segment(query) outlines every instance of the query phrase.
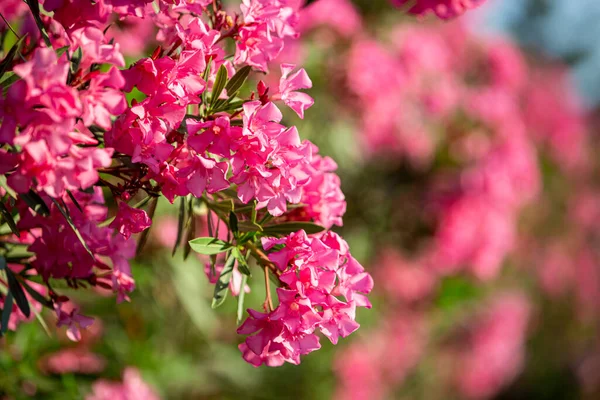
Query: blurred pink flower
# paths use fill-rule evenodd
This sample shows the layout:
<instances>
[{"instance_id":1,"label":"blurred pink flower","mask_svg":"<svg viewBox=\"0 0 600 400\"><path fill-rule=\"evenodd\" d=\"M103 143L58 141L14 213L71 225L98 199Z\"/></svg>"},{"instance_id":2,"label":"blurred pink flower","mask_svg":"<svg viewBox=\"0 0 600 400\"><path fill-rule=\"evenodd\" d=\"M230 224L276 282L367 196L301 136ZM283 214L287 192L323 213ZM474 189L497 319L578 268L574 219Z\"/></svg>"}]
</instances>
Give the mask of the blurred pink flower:
<instances>
[{"instance_id":1,"label":"blurred pink flower","mask_svg":"<svg viewBox=\"0 0 600 400\"><path fill-rule=\"evenodd\" d=\"M101 379L95 382L92 386L92 393L86 396L86 400L159 400L160 398L156 392L143 380L139 372L131 366L125 369L122 382L113 382Z\"/></svg>"}]
</instances>

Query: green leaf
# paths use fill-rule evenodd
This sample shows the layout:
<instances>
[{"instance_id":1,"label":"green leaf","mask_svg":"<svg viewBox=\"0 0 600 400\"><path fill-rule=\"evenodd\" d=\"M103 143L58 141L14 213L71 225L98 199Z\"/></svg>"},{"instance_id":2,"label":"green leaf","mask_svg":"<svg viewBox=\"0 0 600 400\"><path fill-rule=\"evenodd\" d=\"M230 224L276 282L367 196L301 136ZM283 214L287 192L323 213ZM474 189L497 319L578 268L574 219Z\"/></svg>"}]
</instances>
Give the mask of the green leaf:
<instances>
[{"instance_id":1,"label":"green leaf","mask_svg":"<svg viewBox=\"0 0 600 400\"><path fill-rule=\"evenodd\" d=\"M216 283L212 302L211 307L215 309L222 305L226 299L229 288L229 283L231 279L233 270L235 263L236 259L232 252L228 257L226 262Z\"/></svg>"},{"instance_id":2,"label":"green leaf","mask_svg":"<svg viewBox=\"0 0 600 400\"><path fill-rule=\"evenodd\" d=\"M25 0L29 7L31 11L34 18L36 24L45 43L48 48L52 48L50 40L47 33L40 16L40 12L38 0Z\"/></svg>"},{"instance_id":3,"label":"green leaf","mask_svg":"<svg viewBox=\"0 0 600 400\"><path fill-rule=\"evenodd\" d=\"M9 290L10 290L18 307L25 316L28 317L31 315L30 305L20 284L9 268L5 269L7 277Z\"/></svg>"},{"instance_id":4,"label":"green leaf","mask_svg":"<svg viewBox=\"0 0 600 400\"><path fill-rule=\"evenodd\" d=\"M230 79L225 88L230 100L236 95L241 88L245 82L252 68L249 66L244 66L236 72L236 74Z\"/></svg>"},{"instance_id":5,"label":"green leaf","mask_svg":"<svg viewBox=\"0 0 600 400\"><path fill-rule=\"evenodd\" d=\"M184 249L184 253L183 257L185 261L188 257L191 251L191 247L189 242L194 239L196 228L195 230L196 219L192 216L189 221L189 224L186 237L186 241Z\"/></svg>"},{"instance_id":6,"label":"green leaf","mask_svg":"<svg viewBox=\"0 0 600 400\"><path fill-rule=\"evenodd\" d=\"M16 74L11 72L10 72L6 78L1 81L0 82L0 87L2 88L3 94L6 94L7 90L16 82L21 78Z\"/></svg>"},{"instance_id":7,"label":"green leaf","mask_svg":"<svg viewBox=\"0 0 600 400\"><path fill-rule=\"evenodd\" d=\"M61 57L70 47L69 45L61 47L60 48L56 50L57 56L57 57Z\"/></svg>"},{"instance_id":8,"label":"green leaf","mask_svg":"<svg viewBox=\"0 0 600 400\"><path fill-rule=\"evenodd\" d=\"M4 204L4 203L0 202L0 214L1 214L3 218L9 226L12 232L19 237L20 237L20 233L13 218L13 217L9 211Z\"/></svg>"},{"instance_id":9,"label":"green leaf","mask_svg":"<svg viewBox=\"0 0 600 400\"><path fill-rule=\"evenodd\" d=\"M4 74L11 67L13 59L20 49L21 46L25 37L26 36L22 36L11 48L5 57L0 63L0 79Z\"/></svg>"},{"instance_id":10,"label":"green leaf","mask_svg":"<svg viewBox=\"0 0 600 400\"><path fill-rule=\"evenodd\" d=\"M19 194L22 200L35 212L44 216L50 216L50 210L44 201L37 193L30 189L29 192L24 194Z\"/></svg>"},{"instance_id":11,"label":"green leaf","mask_svg":"<svg viewBox=\"0 0 600 400\"><path fill-rule=\"evenodd\" d=\"M235 236L239 232L238 225L238 220L236 214L232 211L230 211L229 218L229 227L231 231Z\"/></svg>"},{"instance_id":12,"label":"green leaf","mask_svg":"<svg viewBox=\"0 0 600 400\"><path fill-rule=\"evenodd\" d=\"M242 278L240 289L240 292L238 296L237 315L236 321L238 325L239 325L242 320L244 311L245 290L244 289L247 283L248 276L244 275Z\"/></svg>"},{"instance_id":13,"label":"green leaf","mask_svg":"<svg viewBox=\"0 0 600 400\"><path fill-rule=\"evenodd\" d=\"M68 195L71 200L79 211L82 213L83 213L82 207L80 205L70 190L67 190Z\"/></svg>"},{"instance_id":14,"label":"green leaf","mask_svg":"<svg viewBox=\"0 0 600 400\"><path fill-rule=\"evenodd\" d=\"M251 273L247 263L246 259L238 247L236 247L232 249L232 253L238 262L238 270L243 274L247 276L251 276Z\"/></svg>"},{"instance_id":15,"label":"green leaf","mask_svg":"<svg viewBox=\"0 0 600 400\"><path fill-rule=\"evenodd\" d=\"M308 222L286 222L275 225L267 226L263 226L263 233L267 235L279 235L277 234L285 235L296 232L300 230L304 230L308 234L313 234L321 232L325 230L325 228L317 224L312 223Z\"/></svg>"},{"instance_id":16,"label":"green leaf","mask_svg":"<svg viewBox=\"0 0 600 400\"><path fill-rule=\"evenodd\" d=\"M239 221L238 224L238 228L240 232L262 232L263 230L262 226L256 223L257 222L245 221Z\"/></svg>"},{"instance_id":17,"label":"green leaf","mask_svg":"<svg viewBox=\"0 0 600 400\"><path fill-rule=\"evenodd\" d=\"M7 183L7 179L5 175L0 175L0 187L4 189L11 197L15 199L17 198L17 194Z\"/></svg>"},{"instance_id":18,"label":"green leaf","mask_svg":"<svg viewBox=\"0 0 600 400\"><path fill-rule=\"evenodd\" d=\"M0 332L0 336L2 336L7 332L10 316L12 312L13 302L13 297L11 292L8 292L5 298L3 308L1 320Z\"/></svg>"},{"instance_id":19,"label":"green leaf","mask_svg":"<svg viewBox=\"0 0 600 400\"><path fill-rule=\"evenodd\" d=\"M71 228L80 242L83 246L92 259L95 261L95 257L94 255L85 241L77 228L74 224L70 216L66 210L62 208L56 199L52 198L51 199L57 208L61 213L64 217Z\"/></svg>"},{"instance_id":20,"label":"green leaf","mask_svg":"<svg viewBox=\"0 0 600 400\"><path fill-rule=\"evenodd\" d=\"M211 103L215 103L219 98L219 97L226 85L228 76L226 67L223 65L221 65L216 75L211 96Z\"/></svg>"},{"instance_id":21,"label":"green leaf","mask_svg":"<svg viewBox=\"0 0 600 400\"><path fill-rule=\"evenodd\" d=\"M213 255L221 253L229 250L232 246L231 244L221 240L215 238L209 237L202 237L189 241L190 246L195 252L206 255Z\"/></svg>"},{"instance_id":22,"label":"green leaf","mask_svg":"<svg viewBox=\"0 0 600 400\"><path fill-rule=\"evenodd\" d=\"M80 66L83 57L82 48L78 47L71 58L71 73L75 74L78 70Z\"/></svg>"},{"instance_id":23,"label":"green leaf","mask_svg":"<svg viewBox=\"0 0 600 400\"><path fill-rule=\"evenodd\" d=\"M44 297L37 291L31 287L27 284L27 281L24 281L22 286L29 294L32 298L41 304L47 307L51 308L53 307L53 303L48 299Z\"/></svg>"}]
</instances>

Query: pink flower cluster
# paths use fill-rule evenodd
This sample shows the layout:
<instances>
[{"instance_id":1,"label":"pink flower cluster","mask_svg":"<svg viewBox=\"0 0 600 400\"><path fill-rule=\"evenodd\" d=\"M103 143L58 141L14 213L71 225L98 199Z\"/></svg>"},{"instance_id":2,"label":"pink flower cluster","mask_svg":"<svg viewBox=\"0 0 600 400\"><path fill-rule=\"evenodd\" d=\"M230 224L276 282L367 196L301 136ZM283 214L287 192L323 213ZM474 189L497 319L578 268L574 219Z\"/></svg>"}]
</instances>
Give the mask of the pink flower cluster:
<instances>
[{"instance_id":1,"label":"pink flower cluster","mask_svg":"<svg viewBox=\"0 0 600 400\"><path fill-rule=\"evenodd\" d=\"M31 60L14 67L14 72L22 78L9 88L5 98L0 99L0 117L3 121L0 133L0 142L22 147L19 156L3 157L2 164L7 169L17 166L16 172L9 177L9 184L18 192L26 192L32 187L56 198L63 196L67 190L74 191L91 187L98 179L97 169L110 166L113 150L93 147L99 143L88 128L94 124L108 129L111 123L110 116L122 113L126 107L125 97L120 90L124 83L121 73L115 67L106 73L92 73L82 80L80 90L68 83L69 65L66 54L60 57L51 49L41 48L36 50Z\"/></svg>"},{"instance_id":2,"label":"pink flower cluster","mask_svg":"<svg viewBox=\"0 0 600 400\"><path fill-rule=\"evenodd\" d=\"M272 251L268 257L280 272L279 279L285 285L277 290L279 305L267 314L248 309L250 315L238 329L239 334L250 335L239 347L246 361L256 366L264 364L277 367L285 362L300 364L300 357L320 348L319 337L314 333L318 329L335 345L340 337L346 337L360 327L355 320L356 307L372 307L366 296L373 288L373 279L350 254L346 242L333 232L328 232L318 236L309 237L303 230L280 239L263 239L263 247L268 251L279 245L283 245L283 249Z\"/></svg>"}]
</instances>

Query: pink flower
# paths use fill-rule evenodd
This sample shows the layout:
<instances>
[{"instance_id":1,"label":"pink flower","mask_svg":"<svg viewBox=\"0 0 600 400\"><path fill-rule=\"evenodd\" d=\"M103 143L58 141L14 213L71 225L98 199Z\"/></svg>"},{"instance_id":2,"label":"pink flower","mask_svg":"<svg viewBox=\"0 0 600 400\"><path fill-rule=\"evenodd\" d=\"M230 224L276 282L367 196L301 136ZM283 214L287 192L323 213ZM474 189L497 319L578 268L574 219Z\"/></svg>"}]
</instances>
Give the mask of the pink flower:
<instances>
[{"instance_id":1,"label":"pink flower","mask_svg":"<svg viewBox=\"0 0 600 400\"><path fill-rule=\"evenodd\" d=\"M144 210L133 208L123 201L119 203L119 208L116 217L110 225L110 227L116 230L127 239L134 233L139 233L150 227L152 222L147 214Z\"/></svg>"},{"instance_id":2,"label":"pink flower","mask_svg":"<svg viewBox=\"0 0 600 400\"><path fill-rule=\"evenodd\" d=\"M288 75L295 69L295 65L291 64L281 64L281 71L282 75L280 80L278 97L288 106L297 113L300 118L304 118L304 111L309 108L314 104L314 100L308 94L296 91L299 89L308 89L312 87L312 83L305 70L301 69L291 75Z\"/></svg>"},{"instance_id":3,"label":"pink flower","mask_svg":"<svg viewBox=\"0 0 600 400\"><path fill-rule=\"evenodd\" d=\"M58 318L57 327L66 326L68 327L67 332L67 336L70 340L75 341L81 340L81 334L80 329L85 329L91 325L95 319L79 314L79 310L77 307L73 307L70 312L63 311L61 302L57 302L55 305L55 311Z\"/></svg>"}]
</instances>

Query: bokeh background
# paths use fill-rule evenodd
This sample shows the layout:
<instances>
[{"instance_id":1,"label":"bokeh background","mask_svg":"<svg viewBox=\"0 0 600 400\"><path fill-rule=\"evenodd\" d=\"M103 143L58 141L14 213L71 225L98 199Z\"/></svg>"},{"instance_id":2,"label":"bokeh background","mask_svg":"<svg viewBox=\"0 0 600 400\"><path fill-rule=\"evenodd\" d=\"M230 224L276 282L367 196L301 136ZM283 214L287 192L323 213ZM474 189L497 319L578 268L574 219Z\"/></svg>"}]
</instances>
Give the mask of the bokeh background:
<instances>
[{"instance_id":1,"label":"bokeh background","mask_svg":"<svg viewBox=\"0 0 600 400\"><path fill-rule=\"evenodd\" d=\"M277 83L279 62L293 62L306 68L314 84L310 93L317 101L302 121L288 113L285 124L296 124L301 132L337 161L348 208L343 227L336 230L349 242L353 255L375 275L374 309L359 311L360 330L336 346L322 340L323 348L304 358L301 365L256 369L242 360L237 347L235 300L216 310L210 308L211 291L201 259L170 255L176 232L176 206L160 203L147 251L133 263L137 286L130 303L115 305L112 296L100 300L71 293L87 314L97 318L80 343L71 343L62 333L30 322L0 341L0 398L81 399L98 380L122 380L123 371L136 371L164 399L600 399L600 199L598 121L600 98L600 2L593 0L489 0L479 9L451 22L410 17L383 0L316 0L302 12L302 39L288 44L266 84ZM115 38L132 49L140 48L136 41L153 37L143 23L133 21L116 26ZM259 281L246 298L246 304L261 304L264 294Z\"/></svg>"}]
</instances>

